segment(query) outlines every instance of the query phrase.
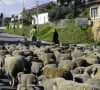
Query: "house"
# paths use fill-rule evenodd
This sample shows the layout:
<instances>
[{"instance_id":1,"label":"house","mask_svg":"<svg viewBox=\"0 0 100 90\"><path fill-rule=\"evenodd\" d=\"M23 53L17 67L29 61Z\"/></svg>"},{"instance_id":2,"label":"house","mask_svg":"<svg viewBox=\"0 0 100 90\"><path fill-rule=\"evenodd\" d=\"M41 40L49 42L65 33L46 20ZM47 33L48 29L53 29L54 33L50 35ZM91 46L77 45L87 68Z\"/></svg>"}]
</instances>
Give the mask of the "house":
<instances>
[{"instance_id":1,"label":"house","mask_svg":"<svg viewBox=\"0 0 100 90\"><path fill-rule=\"evenodd\" d=\"M94 1L90 3L89 2L90 10L90 18L92 22L92 32L94 36L94 40L96 41L100 41L100 0L95 0L97 1Z\"/></svg>"},{"instance_id":2,"label":"house","mask_svg":"<svg viewBox=\"0 0 100 90\"><path fill-rule=\"evenodd\" d=\"M34 24L46 24L46 23L49 23L49 17L48 17L48 13L41 13L41 14L38 14L38 18L37 17L36 15L31 16L33 17L32 24L34 25ZM37 20L38 19L38 20Z\"/></svg>"}]
</instances>

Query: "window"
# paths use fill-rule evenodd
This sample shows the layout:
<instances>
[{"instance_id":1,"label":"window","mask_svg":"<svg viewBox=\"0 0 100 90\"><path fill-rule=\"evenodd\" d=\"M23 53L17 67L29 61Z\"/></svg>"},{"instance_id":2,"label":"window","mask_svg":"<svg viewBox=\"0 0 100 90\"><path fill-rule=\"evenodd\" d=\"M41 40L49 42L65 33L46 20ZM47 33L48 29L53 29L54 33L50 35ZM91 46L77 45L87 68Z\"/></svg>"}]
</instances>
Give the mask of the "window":
<instances>
[{"instance_id":1,"label":"window","mask_svg":"<svg viewBox=\"0 0 100 90\"><path fill-rule=\"evenodd\" d=\"M94 18L94 19L98 17L98 8L92 8L91 11L91 17Z\"/></svg>"}]
</instances>

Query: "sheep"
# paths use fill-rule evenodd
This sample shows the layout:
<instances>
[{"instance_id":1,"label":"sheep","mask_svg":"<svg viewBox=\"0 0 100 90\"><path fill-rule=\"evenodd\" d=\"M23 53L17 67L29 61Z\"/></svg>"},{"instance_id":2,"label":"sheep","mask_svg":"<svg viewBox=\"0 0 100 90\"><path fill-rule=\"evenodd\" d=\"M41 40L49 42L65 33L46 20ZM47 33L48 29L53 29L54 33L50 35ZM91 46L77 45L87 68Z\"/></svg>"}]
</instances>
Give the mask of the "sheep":
<instances>
[{"instance_id":1,"label":"sheep","mask_svg":"<svg viewBox=\"0 0 100 90\"><path fill-rule=\"evenodd\" d=\"M24 86L27 86L29 84L38 85L38 81L37 77L33 74L24 74L23 72L19 72L17 75L18 79L18 83Z\"/></svg>"},{"instance_id":2,"label":"sheep","mask_svg":"<svg viewBox=\"0 0 100 90\"><path fill-rule=\"evenodd\" d=\"M92 68L92 72L91 77L94 78L100 79L100 66L95 66Z\"/></svg>"},{"instance_id":3,"label":"sheep","mask_svg":"<svg viewBox=\"0 0 100 90\"><path fill-rule=\"evenodd\" d=\"M38 77L39 85L44 87L44 90L53 90L53 78L48 79L46 76L42 75Z\"/></svg>"},{"instance_id":4,"label":"sheep","mask_svg":"<svg viewBox=\"0 0 100 90\"><path fill-rule=\"evenodd\" d=\"M54 68L52 67L56 68L57 66L57 64L53 63L55 64L47 64L41 69L42 71L45 67Z\"/></svg>"},{"instance_id":5,"label":"sheep","mask_svg":"<svg viewBox=\"0 0 100 90\"><path fill-rule=\"evenodd\" d=\"M0 50L0 56L4 56L4 55L8 54L8 51L6 50Z\"/></svg>"},{"instance_id":6,"label":"sheep","mask_svg":"<svg viewBox=\"0 0 100 90\"><path fill-rule=\"evenodd\" d=\"M83 74L85 69L85 67L78 67L76 68L72 71L74 75L75 74Z\"/></svg>"},{"instance_id":7,"label":"sheep","mask_svg":"<svg viewBox=\"0 0 100 90\"><path fill-rule=\"evenodd\" d=\"M31 73L35 74L36 75L40 75L41 74L41 70L43 66L43 62L39 60L35 61L30 62L32 63L31 68Z\"/></svg>"},{"instance_id":8,"label":"sheep","mask_svg":"<svg viewBox=\"0 0 100 90\"><path fill-rule=\"evenodd\" d=\"M4 69L5 67L5 72L9 80L10 85L13 87L15 84L15 83L17 76L18 71L19 72L23 72L25 67L24 58L25 57L20 56L16 55L18 56L13 56L5 58L5 64Z\"/></svg>"},{"instance_id":9,"label":"sheep","mask_svg":"<svg viewBox=\"0 0 100 90\"><path fill-rule=\"evenodd\" d=\"M81 67L81 66L85 67L89 66L89 65L86 60L81 58L78 58L72 61L75 63L76 63L77 67Z\"/></svg>"},{"instance_id":10,"label":"sheep","mask_svg":"<svg viewBox=\"0 0 100 90\"><path fill-rule=\"evenodd\" d=\"M52 63L56 62L56 58L54 54L52 53L43 53L45 52L41 53L42 54L38 56L40 60L42 60L44 64L45 65L49 63Z\"/></svg>"},{"instance_id":11,"label":"sheep","mask_svg":"<svg viewBox=\"0 0 100 90\"><path fill-rule=\"evenodd\" d=\"M100 66L99 64L95 64L90 66L89 66L85 68L84 73L84 74L88 74L88 75L92 77L90 78L100 78L100 73L99 75L100 69L99 70Z\"/></svg>"},{"instance_id":12,"label":"sheep","mask_svg":"<svg viewBox=\"0 0 100 90\"><path fill-rule=\"evenodd\" d=\"M43 75L44 75L49 78L63 77L64 78L68 80L72 80L73 78L72 73L70 71L66 71L65 69L56 68L52 67L54 68L45 67L44 69L43 67Z\"/></svg>"},{"instance_id":13,"label":"sheep","mask_svg":"<svg viewBox=\"0 0 100 90\"><path fill-rule=\"evenodd\" d=\"M42 86L35 86L30 84L26 86L24 86L20 84L17 85L17 90L44 90L44 87Z\"/></svg>"},{"instance_id":14,"label":"sheep","mask_svg":"<svg viewBox=\"0 0 100 90\"><path fill-rule=\"evenodd\" d=\"M86 84L83 84L71 81L68 81L63 78L55 78L53 81L53 90L100 90L100 88L98 88L94 86Z\"/></svg>"},{"instance_id":15,"label":"sheep","mask_svg":"<svg viewBox=\"0 0 100 90\"><path fill-rule=\"evenodd\" d=\"M92 78L88 75L84 74L75 74L77 75L73 75L73 81L80 83L82 83L86 82L89 78Z\"/></svg>"},{"instance_id":16,"label":"sheep","mask_svg":"<svg viewBox=\"0 0 100 90\"><path fill-rule=\"evenodd\" d=\"M93 65L92 67L92 65L87 67L86 67L84 71L84 74L86 74L90 76L91 76L92 72Z\"/></svg>"},{"instance_id":17,"label":"sheep","mask_svg":"<svg viewBox=\"0 0 100 90\"><path fill-rule=\"evenodd\" d=\"M5 59L5 56L0 56L0 67L3 67L4 65L5 60L4 62Z\"/></svg>"},{"instance_id":18,"label":"sheep","mask_svg":"<svg viewBox=\"0 0 100 90\"><path fill-rule=\"evenodd\" d=\"M55 51L54 53L56 58L56 62L60 62L60 60L72 60L72 58L71 53L65 53L65 54L58 51Z\"/></svg>"},{"instance_id":19,"label":"sheep","mask_svg":"<svg viewBox=\"0 0 100 90\"><path fill-rule=\"evenodd\" d=\"M16 46L16 44L12 44L10 45L6 45L5 47L9 53L11 53L15 50L17 49Z\"/></svg>"},{"instance_id":20,"label":"sheep","mask_svg":"<svg viewBox=\"0 0 100 90\"><path fill-rule=\"evenodd\" d=\"M0 78L4 76L4 70L5 58L7 56L0 56Z\"/></svg>"},{"instance_id":21,"label":"sheep","mask_svg":"<svg viewBox=\"0 0 100 90\"><path fill-rule=\"evenodd\" d=\"M58 68L61 68L67 70L72 70L76 68L77 66L78 65L70 60L60 60L59 65L58 63Z\"/></svg>"},{"instance_id":22,"label":"sheep","mask_svg":"<svg viewBox=\"0 0 100 90\"><path fill-rule=\"evenodd\" d=\"M33 59L33 55L28 55L30 56L25 57L25 60L29 62L31 62Z\"/></svg>"},{"instance_id":23,"label":"sheep","mask_svg":"<svg viewBox=\"0 0 100 90\"><path fill-rule=\"evenodd\" d=\"M24 56L24 52L21 50L14 50L12 53L13 57L15 55L20 55Z\"/></svg>"},{"instance_id":24,"label":"sheep","mask_svg":"<svg viewBox=\"0 0 100 90\"><path fill-rule=\"evenodd\" d=\"M30 56L28 55L33 56L33 52L29 50L23 50L24 54L24 56Z\"/></svg>"},{"instance_id":25,"label":"sheep","mask_svg":"<svg viewBox=\"0 0 100 90\"><path fill-rule=\"evenodd\" d=\"M100 88L100 79L99 79L91 78L93 79L89 79L84 83L95 86Z\"/></svg>"},{"instance_id":26,"label":"sheep","mask_svg":"<svg viewBox=\"0 0 100 90\"><path fill-rule=\"evenodd\" d=\"M84 58L88 63L94 65L92 64L97 64L99 61L98 57L94 57L88 56Z\"/></svg>"},{"instance_id":27,"label":"sheep","mask_svg":"<svg viewBox=\"0 0 100 90\"><path fill-rule=\"evenodd\" d=\"M81 57L85 55L85 53L80 50L77 50L75 49L72 54L73 59L75 59Z\"/></svg>"}]
</instances>

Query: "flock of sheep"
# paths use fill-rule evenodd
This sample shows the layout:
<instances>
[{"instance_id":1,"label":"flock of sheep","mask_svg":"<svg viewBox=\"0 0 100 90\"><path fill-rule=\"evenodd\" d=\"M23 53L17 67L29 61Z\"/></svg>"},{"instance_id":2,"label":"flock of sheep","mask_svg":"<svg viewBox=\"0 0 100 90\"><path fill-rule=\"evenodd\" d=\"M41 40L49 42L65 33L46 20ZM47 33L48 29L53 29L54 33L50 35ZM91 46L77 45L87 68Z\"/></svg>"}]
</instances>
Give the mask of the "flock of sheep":
<instances>
[{"instance_id":1,"label":"flock of sheep","mask_svg":"<svg viewBox=\"0 0 100 90\"><path fill-rule=\"evenodd\" d=\"M63 46L55 45L42 45L39 47L38 47L35 45L31 45L27 46L23 44L9 44L11 45L6 44L4 45L0 45L0 78L3 78L5 75L9 80L9 84L12 88L13 87L17 86L17 90L100 90L100 48L92 45L85 45L71 44L61 45Z\"/></svg>"}]
</instances>

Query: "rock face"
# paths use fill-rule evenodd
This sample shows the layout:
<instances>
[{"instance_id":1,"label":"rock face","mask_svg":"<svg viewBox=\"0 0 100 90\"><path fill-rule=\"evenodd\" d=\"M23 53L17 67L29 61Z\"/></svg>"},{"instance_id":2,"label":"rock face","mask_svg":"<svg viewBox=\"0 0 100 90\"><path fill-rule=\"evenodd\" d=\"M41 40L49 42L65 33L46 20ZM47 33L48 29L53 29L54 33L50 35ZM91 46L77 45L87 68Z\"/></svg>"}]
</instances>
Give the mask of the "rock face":
<instances>
[{"instance_id":1,"label":"rock face","mask_svg":"<svg viewBox=\"0 0 100 90\"><path fill-rule=\"evenodd\" d=\"M17 90L23 90L23 89L30 90L100 90L100 47L96 47L89 45L81 45L77 44L73 45L69 44L63 46L49 45L42 45L42 43L40 47L38 47L35 45L31 45L25 46L27 45L21 43L19 44L5 44L4 46L0 46L0 90L15 90L17 86ZM19 73L23 73L21 74L19 76ZM11 86L13 86L13 89L12 88Z\"/></svg>"}]
</instances>

